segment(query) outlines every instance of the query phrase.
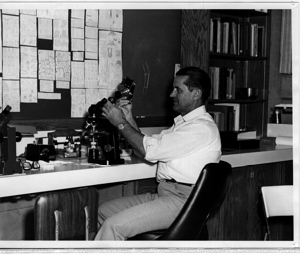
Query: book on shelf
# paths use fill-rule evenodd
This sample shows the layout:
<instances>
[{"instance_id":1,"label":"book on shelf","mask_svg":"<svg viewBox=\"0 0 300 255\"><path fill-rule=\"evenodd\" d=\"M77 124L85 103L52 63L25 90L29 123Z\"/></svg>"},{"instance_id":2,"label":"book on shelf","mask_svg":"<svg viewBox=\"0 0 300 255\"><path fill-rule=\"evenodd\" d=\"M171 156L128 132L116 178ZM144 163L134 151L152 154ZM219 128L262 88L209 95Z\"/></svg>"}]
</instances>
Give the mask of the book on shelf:
<instances>
[{"instance_id":1,"label":"book on shelf","mask_svg":"<svg viewBox=\"0 0 300 255\"><path fill-rule=\"evenodd\" d=\"M226 99L234 99L234 89L235 91L234 87L235 85L234 83L235 79L234 76L235 76L232 68L228 68L230 69L227 69L227 73L226 80L227 78L226 94Z\"/></svg>"},{"instance_id":2,"label":"book on shelf","mask_svg":"<svg viewBox=\"0 0 300 255\"><path fill-rule=\"evenodd\" d=\"M229 52L228 53L229 41L229 22L223 22L221 23L222 25L222 34L223 32L222 37L222 53L228 54Z\"/></svg>"},{"instance_id":3,"label":"book on shelf","mask_svg":"<svg viewBox=\"0 0 300 255\"><path fill-rule=\"evenodd\" d=\"M255 57L259 56L258 55L258 24L250 24L250 56Z\"/></svg>"},{"instance_id":4,"label":"book on shelf","mask_svg":"<svg viewBox=\"0 0 300 255\"><path fill-rule=\"evenodd\" d=\"M265 27L249 21L245 20L239 20L232 17L223 17L219 18L210 18L210 41L209 48L211 52L255 57L265 57L266 53L266 44Z\"/></svg>"},{"instance_id":5,"label":"book on shelf","mask_svg":"<svg viewBox=\"0 0 300 255\"><path fill-rule=\"evenodd\" d=\"M238 32L238 27L239 22L233 18L229 17L223 17L221 18L211 18L210 21L210 43L209 47L211 52L223 53L228 54L238 54L238 34L240 34L240 32Z\"/></svg>"},{"instance_id":6,"label":"book on shelf","mask_svg":"<svg viewBox=\"0 0 300 255\"><path fill-rule=\"evenodd\" d=\"M240 125L239 126L240 118L240 104L236 103L218 103L214 105L218 105L231 106L234 108L234 114L233 112L234 118L234 124L233 131L239 131ZM229 131L231 131L230 129Z\"/></svg>"},{"instance_id":7,"label":"book on shelf","mask_svg":"<svg viewBox=\"0 0 300 255\"><path fill-rule=\"evenodd\" d=\"M213 20L211 17L210 22L210 37L209 46L210 52L213 52L213 48L215 47L213 47L214 37L213 22Z\"/></svg>"},{"instance_id":8,"label":"book on shelf","mask_svg":"<svg viewBox=\"0 0 300 255\"><path fill-rule=\"evenodd\" d=\"M211 18L210 21L210 51L213 52L221 52L221 29L220 18Z\"/></svg>"},{"instance_id":9,"label":"book on shelf","mask_svg":"<svg viewBox=\"0 0 300 255\"><path fill-rule=\"evenodd\" d=\"M215 99L235 99L236 77L236 76L235 72L233 68L219 67L210 67L209 70L209 74L211 82L212 92L210 98Z\"/></svg>"},{"instance_id":10,"label":"book on shelf","mask_svg":"<svg viewBox=\"0 0 300 255\"><path fill-rule=\"evenodd\" d=\"M225 117L223 113L218 111L209 111L210 116L211 115L215 122L220 132L221 131L225 131Z\"/></svg>"},{"instance_id":11,"label":"book on shelf","mask_svg":"<svg viewBox=\"0 0 300 255\"><path fill-rule=\"evenodd\" d=\"M244 55L245 51L245 47L244 42L245 44L244 26L245 26L244 22L240 22L238 23L239 31L238 29L239 37L238 43L239 45L239 50L238 54L240 55Z\"/></svg>"},{"instance_id":12,"label":"book on shelf","mask_svg":"<svg viewBox=\"0 0 300 255\"><path fill-rule=\"evenodd\" d=\"M258 47L257 51L258 51L257 53L259 57L266 57L266 45L265 30L264 26L258 26Z\"/></svg>"},{"instance_id":13,"label":"book on shelf","mask_svg":"<svg viewBox=\"0 0 300 255\"><path fill-rule=\"evenodd\" d=\"M257 138L257 134L256 130L252 130L250 131L239 131L237 135L237 140L253 139L256 139Z\"/></svg>"},{"instance_id":14,"label":"book on shelf","mask_svg":"<svg viewBox=\"0 0 300 255\"><path fill-rule=\"evenodd\" d=\"M234 107L232 106L220 105L212 104L208 104L207 107L207 112L211 113L218 112L222 113L223 117L223 124L222 128L219 128L220 131L233 131L234 127Z\"/></svg>"},{"instance_id":15,"label":"book on shelf","mask_svg":"<svg viewBox=\"0 0 300 255\"><path fill-rule=\"evenodd\" d=\"M219 99L219 82L220 74L219 76L220 68L218 67L210 67L209 70L209 74L211 82L211 91L212 89L211 98L214 99Z\"/></svg>"},{"instance_id":16,"label":"book on shelf","mask_svg":"<svg viewBox=\"0 0 300 255\"><path fill-rule=\"evenodd\" d=\"M260 12L267 13L269 11L266 9L254 9L255 11Z\"/></svg>"},{"instance_id":17,"label":"book on shelf","mask_svg":"<svg viewBox=\"0 0 300 255\"><path fill-rule=\"evenodd\" d=\"M231 49L230 53L235 55L238 54L237 47L237 23L234 21L232 21L231 26L231 32L232 40Z\"/></svg>"}]
</instances>

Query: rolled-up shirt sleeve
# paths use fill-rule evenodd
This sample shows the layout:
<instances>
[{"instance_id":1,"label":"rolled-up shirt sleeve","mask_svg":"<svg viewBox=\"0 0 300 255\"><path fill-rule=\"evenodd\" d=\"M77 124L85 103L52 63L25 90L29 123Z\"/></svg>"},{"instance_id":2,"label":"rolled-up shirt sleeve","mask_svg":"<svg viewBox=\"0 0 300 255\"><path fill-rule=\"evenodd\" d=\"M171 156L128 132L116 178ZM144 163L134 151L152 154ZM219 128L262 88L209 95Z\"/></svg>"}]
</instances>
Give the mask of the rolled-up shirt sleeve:
<instances>
[{"instance_id":1,"label":"rolled-up shirt sleeve","mask_svg":"<svg viewBox=\"0 0 300 255\"><path fill-rule=\"evenodd\" d=\"M187 125L184 125L179 129L163 131L160 135L144 136L143 140L143 144L146 154L145 159L151 162L155 162L160 161L165 162L169 161L173 159L184 157L202 148L207 150L213 138L213 135L210 126L209 128L210 123L202 120L195 123Z\"/></svg>"}]
</instances>

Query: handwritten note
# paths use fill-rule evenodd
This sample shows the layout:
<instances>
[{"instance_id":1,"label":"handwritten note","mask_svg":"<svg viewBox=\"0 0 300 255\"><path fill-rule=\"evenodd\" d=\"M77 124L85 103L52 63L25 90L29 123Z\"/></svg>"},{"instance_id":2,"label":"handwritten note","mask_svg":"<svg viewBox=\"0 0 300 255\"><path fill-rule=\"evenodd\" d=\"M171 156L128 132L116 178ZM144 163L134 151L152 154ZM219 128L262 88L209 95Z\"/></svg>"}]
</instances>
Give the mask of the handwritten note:
<instances>
[{"instance_id":1,"label":"handwritten note","mask_svg":"<svg viewBox=\"0 0 300 255\"><path fill-rule=\"evenodd\" d=\"M19 70L20 66L19 53L19 48L13 48L3 47L3 79L19 79Z\"/></svg>"},{"instance_id":2,"label":"handwritten note","mask_svg":"<svg viewBox=\"0 0 300 255\"><path fill-rule=\"evenodd\" d=\"M53 100L61 100L61 94L59 93L52 93L42 92L38 92L38 99Z\"/></svg>"},{"instance_id":3,"label":"handwritten note","mask_svg":"<svg viewBox=\"0 0 300 255\"><path fill-rule=\"evenodd\" d=\"M98 88L98 61L94 60L85 60L85 87L88 88Z\"/></svg>"},{"instance_id":4,"label":"handwritten note","mask_svg":"<svg viewBox=\"0 0 300 255\"><path fill-rule=\"evenodd\" d=\"M68 21L66 20L53 20L53 49L55 50L68 51L69 44L68 35Z\"/></svg>"},{"instance_id":5,"label":"handwritten note","mask_svg":"<svg viewBox=\"0 0 300 255\"><path fill-rule=\"evenodd\" d=\"M19 81L5 80L3 80L3 106L9 105L12 107L11 112L20 112L20 90Z\"/></svg>"},{"instance_id":6,"label":"handwritten note","mask_svg":"<svg viewBox=\"0 0 300 255\"><path fill-rule=\"evenodd\" d=\"M66 8L62 8L60 9L53 9L53 19L58 19L67 21L68 19L68 14L69 10Z\"/></svg>"},{"instance_id":7,"label":"handwritten note","mask_svg":"<svg viewBox=\"0 0 300 255\"><path fill-rule=\"evenodd\" d=\"M19 15L19 9L2 9L2 13L15 15Z\"/></svg>"},{"instance_id":8,"label":"handwritten note","mask_svg":"<svg viewBox=\"0 0 300 255\"><path fill-rule=\"evenodd\" d=\"M66 81L56 81L56 88L59 89L70 89L70 82Z\"/></svg>"},{"instance_id":9,"label":"handwritten note","mask_svg":"<svg viewBox=\"0 0 300 255\"><path fill-rule=\"evenodd\" d=\"M104 98L107 98L107 92L106 90L98 89L86 89L86 109L87 111L91 104L95 104Z\"/></svg>"},{"instance_id":10,"label":"handwritten note","mask_svg":"<svg viewBox=\"0 0 300 255\"><path fill-rule=\"evenodd\" d=\"M93 52L97 53L98 51L98 43L97 39L87 38L85 40L85 51Z\"/></svg>"},{"instance_id":11,"label":"handwritten note","mask_svg":"<svg viewBox=\"0 0 300 255\"><path fill-rule=\"evenodd\" d=\"M37 103L37 79L35 79L21 78L21 103Z\"/></svg>"},{"instance_id":12,"label":"handwritten note","mask_svg":"<svg viewBox=\"0 0 300 255\"><path fill-rule=\"evenodd\" d=\"M90 52L86 51L85 54L85 59L91 59L98 60L98 52Z\"/></svg>"},{"instance_id":13,"label":"handwritten note","mask_svg":"<svg viewBox=\"0 0 300 255\"><path fill-rule=\"evenodd\" d=\"M71 89L71 117L82 117L85 115L86 109L85 98L85 94L86 90L84 89Z\"/></svg>"},{"instance_id":14,"label":"handwritten note","mask_svg":"<svg viewBox=\"0 0 300 255\"><path fill-rule=\"evenodd\" d=\"M115 32L109 31L99 31L99 84L100 88L110 89L111 90L115 89L117 85L121 82L122 78L122 55L121 51L122 39L122 33Z\"/></svg>"},{"instance_id":15,"label":"handwritten note","mask_svg":"<svg viewBox=\"0 0 300 255\"><path fill-rule=\"evenodd\" d=\"M23 45L36 46L37 44L37 32L36 17L34 16L22 14L20 16L20 44Z\"/></svg>"},{"instance_id":16,"label":"handwritten note","mask_svg":"<svg viewBox=\"0 0 300 255\"><path fill-rule=\"evenodd\" d=\"M74 51L84 51L84 39L80 39L72 38L71 41L71 50Z\"/></svg>"},{"instance_id":17,"label":"handwritten note","mask_svg":"<svg viewBox=\"0 0 300 255\"><path fill-rule=\"evenodd\" d=\"M36 9L20 9L20 13L25 14L36 16L37 12Z\"/></svg>"},{"instance_id":18,"label":"handwritten note","mask_svg":"<svg viewBox=\"0 0 300 255\"><path fill-rule=\"evenodd\" d=\"M115 31L117 31L121 32L123 29L123 11L121 10L116 9L112 10L106 10L103 9L99 10L99 29Z\"/></svg>"},{"instance_id":19,"label":"handwritten note","mask_svg":"<svg viewBox=\"0 0 300 255\"><path fill-rule=\"evenodd\" d=\"M96 9L86 9L86 24L87 26L98 27L98 10Z\"/></svg>"},{"instance_id":20,"label":"handwritten note","mask_svg":"<svg viewBox=\"0 0 300 255\"><path fill-rule=\"evenodd\" d=\"M50 80L54 80L55 78L55 68L54 51L48 50L38 50L38 54L39 70L39 79Z\"/></svg>"},{"instance_id":21,"label":"handwritten note","mask_svg":"<svg viewBox=\"0 0 300 255\"><path fill-rule=\"evenodd\" d=\"M53 9L37 9L37 17L39 17L53 19L54 15L53 13Z\"/></svg>"},{"instance_id":22,"label":"handwritten note","mask_svg":"<svg viewBox=\"0 0 300 255\"><path fill-rule=\"evenodd\" d=\"M26 78L37 78L37 49L38 48L34 47L21 46L21 77Z\"/></svg>"},{"instance_id":23,"label":"handwritten note","mask_svg":"<svg viewBox=\"0 0 300 255\"><path fill-rule=\"evenodd\" d=\"M84 59L84 52L72 52L72 57L73 61L83 61Z\"/></svg>"},{"instance_id":24,"label":"handwritten note","mask_svg":"<svg viewBox=\"0 0 300 255\"><path fill-rule=\"evenodd\" d=\"M71 27L85 28L84 27L84 19L71 18Z\"/></svg>"},{"instance_id":25,"label":"handwritten note","mask_svg":"<svg viewBox=\"0 0 300 255\"><path fill-rule=\"evenodd\" d=\"M38 38L43 39L47 39L52 40L52 19L42 18L38 18Z\"/></svg>"},{"instance_id":26,"label":"handwritten note","mask_svg":"<svg viewBox=\"0 0 300 255\"><path fill-rule=\"evenodd\" d=\"M84 39L84 29L82 28L71 27L71 38L75 38Z\"/></svg>"},{"instance_id":27,"label":"handwritten note","mask_svg":"<svg viewBox=\"0 0 300 255\"><path fill-rule=\"evenodd\" d=\"M3 46L18 47L19 47L19 16L2 15L3 25Z\"/></svg>"},{"instance_id":28,"label":"handwritten note","mask_svg":"<svg viewBox=\"0 0 300 255\"><path fill-rule=\"evenodd\" d=\"M45 80L41 80L39 81L40 85L39 87L40 87L39 91L42 92L54 92L54 83L53 81Z\"/></svg>"},{"instance_id":29,"label":"handwritten note","mask_svg":"<svg viewBox=\"0 0 300 255\"><path fill-rule=\"evenodd\" d=\"M68 9L37 9L37 17L45 18L56 19L64 20L68 20Z\"/></svg>"},{"instance_id":30,"label":"handwritten note","mask_svg":"<svg viewBox=\"0 0 300 255\"><path fill-rule=\"evenodd\" d=\"M78 62L72 61L71 64L71 88L85 88L84 79L84 62Z\"/></svg>"},{"instance_id":31,"label":"handwritten note","mask_svg":"<svg viewBox=\"0 0 300 255\"><path fill-rule=\"evenodd\" d=\"M85 29L85 37L88 38L98 39L98 28L94 27L90 27L86 26Z\"/></svg>"},{"instance_id":32,"label":"handwritten note","mask_svg":"<svg viewBox=\"0 0 300 255\"><path fill-rule=\"evenodd\" d=\"M70 81L70 72L71 58L71 54L70 52L56 51L56 80L66 81Z\"/></svg>"},{"instance_id":33,"label":"handwritten note","mask_svg":"<svg viewBox=\"0 0 300 255\"><path fill-rule=\"evenodd\" d=\"M84 15L85 11L84 9L72 9L71 12L71 17L74 18L84 19Z\"/></svg>"}]
</instances>

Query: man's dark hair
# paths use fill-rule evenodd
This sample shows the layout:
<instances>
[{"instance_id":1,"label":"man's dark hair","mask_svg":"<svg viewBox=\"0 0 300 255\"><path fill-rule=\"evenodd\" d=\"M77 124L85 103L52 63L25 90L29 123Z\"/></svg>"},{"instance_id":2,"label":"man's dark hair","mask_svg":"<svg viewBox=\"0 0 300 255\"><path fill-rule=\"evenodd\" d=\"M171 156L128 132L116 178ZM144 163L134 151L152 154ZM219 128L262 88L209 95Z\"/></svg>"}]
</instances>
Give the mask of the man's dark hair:
<instances>
[{"instance_id":1,"label":"man's dark hair","mask_svg":"<svg viewBox=\"0 0 300 255\"><path fill-rule=\"evenodd\" d=\"M184 84L191 90L195 88L201 89L202 93L202 104L206 104L205 103L208 98L210 94L211 88L211 84L210 79L207 73L203 70L197 67L186 67L179 70L176 74L176 76L188 76L188 78Z\"/></svg>"}]
</instances>

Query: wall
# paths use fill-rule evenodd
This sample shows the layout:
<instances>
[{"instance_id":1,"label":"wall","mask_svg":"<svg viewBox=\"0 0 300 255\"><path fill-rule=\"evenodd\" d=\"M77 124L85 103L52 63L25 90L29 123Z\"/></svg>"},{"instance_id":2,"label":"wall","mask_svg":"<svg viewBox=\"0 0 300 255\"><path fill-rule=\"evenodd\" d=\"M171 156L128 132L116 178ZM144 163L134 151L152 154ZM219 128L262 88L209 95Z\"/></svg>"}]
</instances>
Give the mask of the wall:
<instances>
[{"instance_id":1,"label":"wall","mask_svg":"<svg viewBox=\"0 0 300 255\"><path fill-rule=\"evenodd\" d=\"M272 113L275 105L280 104L288 104L292 103L292 82L291 75L283 74L279 73L280 50L281 28L281 20L282 10L272 10L271 17L271 24L270 57L269 84L269 101L268 99L269 110L268 119L270 119ZM282 116L284 122L288 124L292 124L292 114L286 114Z\"/></svg>"}]
</instances>

